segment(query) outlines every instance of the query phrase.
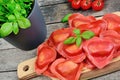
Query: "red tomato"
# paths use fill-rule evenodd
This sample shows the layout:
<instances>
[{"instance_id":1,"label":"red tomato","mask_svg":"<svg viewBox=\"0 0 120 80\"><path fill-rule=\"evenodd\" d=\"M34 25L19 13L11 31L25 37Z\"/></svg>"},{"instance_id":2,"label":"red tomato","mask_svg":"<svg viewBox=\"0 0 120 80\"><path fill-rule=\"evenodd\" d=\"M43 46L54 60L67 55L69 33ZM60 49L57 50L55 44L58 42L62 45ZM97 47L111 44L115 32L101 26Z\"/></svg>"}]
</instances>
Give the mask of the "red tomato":
<instances>
[{"instance_id":1,"label":"red tomato","mask_svg":"<svg viewBox=\"0 0 120 80\"><path fill-rule=\"evenodd\" d=\"M56 50L54 48L50 47L45 43L41 44L37 49L37 58L35 64L35 70L37 74L41 74L42 73L47 69L49 64L54 60L56 59L56 54L57 56Z\"/></svg>"},{"instance_id":2,"label":"red tomato","mask_svg":"<svg viewBox=\"0 0 120 80\"><path fill-rule=\"evenodd\" d=\"M79 9L80 8L80 4L81 0L73 0L71 5L73 9Z\"/></svg>"},{"instance_id":3,"label":"red tomato","mask_svg":"<svg viewBox=\"0 0 120 80\"><path fill-rule=\"evenodd\" d=\"M111 43L112 42L103 38L102 38L95 37L91 39L87 41L86 41L83 47L83 48L86 53L88 58L96 67L100 69L104 67L108 64L110 63L110 62L113 58L114 49L114 45L115 44Z\"/></svg>"},{"instance_id":4,"label":"red tomato","mask_svg":"<svg viewBox=\"0 0 120 80\"><path fill-rule=\"evenodd\" d=\"M54 44L52 45L56 46L61 42L65 40L67 38L72 35L73 28L61 28L63 29L59 29L53 32L52 33L48 39L49 41L49 43L52 43L50 45Z\"/></svg>"},{"instance_id":5,"label":"red tomato","mask_svg":"<svg viewBox=\"0 0 120 80\"><path fill-rule=\"evenodd\" d=\"M82 24L86 24L91 22L96 21L95 17L91 16L85 16L79 13L75 13L70 16L68 22L69 20L69 26L72 27L76 27Z\"/></svg>"},{"instance_id":6,"label":"red tomato","mask_svg":"<svg viewBox=\"0 0 120 80\"><path fill-rule=\"evenodd\" d=\"M83 61L86 57L86 56L82 50L82 45L79 47L76 46L76 44L66 45L62 43L64 42L61 42L57 47L57 52L61 55L69 60L73 61L77 63L79 63Z\"/></svg>"},{"instance_id":7,"label":"red tomato","mask_svg":"<svg viewBox=\"0 0 120 80\"><path fill-rule=\"evenodd\" d=\"M91 8L92 2L91 0L82 0L80 4L82 9L85 10L87 10Z\"/></svg>"},{"instance_id":8,"label":"red tomato","mask_svg":"<svg viewBox=\"0 0 120 80\"><path fill-rule=\"evenodd\" d=\"M106 30L107 26L107 23L103 20L99 20L92 22L88 24L79 25L77 28L78 28L82 31L89 30L93 31L96 35L97 37L99 34L99 33L105 30Z\"/></svg>"},{"instance_id":9,"label":"red tomato","mask_svg":"<svg viewBox=\"0 0 120 80\"><path fill-rule=\"evenodd\" d=\"M68 2L72 2L74 0L68 0Z\"/></svg>"},{"instance_id":10,"label":"red tomato","mask_svg":"<svg viewBox=\"0 0 120 80\"><path fill-rule=\"evenodd\" d=\"M51 72L55 75L61 80L79 80L80 76L83 66L82 62L80 65L68 60L66 60L63 58L58 58L60 59L56 59L51 65L50 68ZM71 75L73 76L70 76Z\"/></svg>"},{"instance_id":11,"label":"red tomato","mask_svg":"<svg viewBox=\"0 0 120 80\"><path fill-rule=\"evenodd\" d=\"M92 5L92 9L96 11L102 10L104 6L104 2L100 0L96 0L94 1L93 1Z\"/></svg>"},{"instance_id":12,"label":"red tomato","mask_svg":"<svg viewBox=\"0 0 120 80\"><path fill-rule=\"evenodd\" d=\"M118 31L116 32L120 33L120 16L119 16L115 14L105 14L103 17L103 19L107 21L108 25L108 29Z\"/></svg>"}]
</instances>

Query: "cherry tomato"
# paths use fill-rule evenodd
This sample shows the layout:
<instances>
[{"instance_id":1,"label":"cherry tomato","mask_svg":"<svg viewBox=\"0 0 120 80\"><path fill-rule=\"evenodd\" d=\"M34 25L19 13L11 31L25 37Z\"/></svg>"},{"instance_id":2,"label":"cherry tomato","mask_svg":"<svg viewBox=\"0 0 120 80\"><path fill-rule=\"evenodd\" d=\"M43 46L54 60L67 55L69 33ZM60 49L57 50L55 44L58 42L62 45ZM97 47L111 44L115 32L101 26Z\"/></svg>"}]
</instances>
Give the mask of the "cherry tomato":
<instances>
[{"instance_id":1,"label":"cherry tomato","mask_svg":"<svg viewBox=\"0 0 120 80\"><path fill-rule=\"evenodd\" d=\"M92 9L96 11L102 10L104 6L104 2L100 0L96 0L94 1L93 1L92 5Z\"/></svg>"},{"instance_id":2,"label":"cherry tomato","mask_svg":"<svg viewBox=\"0 0 120 80\"><path fill-rule=\"evenodd\" d=\"M73 9L79 9L80 8L80 4L81 0L73 0L71 5Z\"/></svg>"},{"instance_id":3,"label":"cherry tomato","mask_svg":"<svg viewBox=\"0 0 120 80\"><path fill-rule=\"evenodd\" d=\"M92 2L91 0L82 0L80 4L82 9L85 10L87 10L91 8Z\"/></svg>"},{"instance_id":4,"label":"cherry tomato","mask_svg":"<svg viewBox=\"0 0 120 80\"><path fill-rule=\"evenodd\" d=\"M74 0L68 0L68 2L72 2Z\"/></svg>"}]
</instances>

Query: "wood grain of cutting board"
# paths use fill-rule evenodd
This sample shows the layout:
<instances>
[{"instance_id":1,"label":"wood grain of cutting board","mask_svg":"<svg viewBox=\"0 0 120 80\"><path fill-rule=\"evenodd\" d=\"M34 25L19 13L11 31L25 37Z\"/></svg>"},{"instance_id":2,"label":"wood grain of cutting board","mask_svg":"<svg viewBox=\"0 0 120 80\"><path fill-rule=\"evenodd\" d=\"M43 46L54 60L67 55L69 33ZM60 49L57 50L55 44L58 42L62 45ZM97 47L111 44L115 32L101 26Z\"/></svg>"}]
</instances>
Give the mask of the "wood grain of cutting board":
<instances>
[{"instance_id":1,"label":"wood grain of cutting board","mask_svg":"<svg viewBox=\"0 0 120 80\"><path fill-rule=\"evenodd\" d=\"M82 72L80 79L81 80L85 80L100 76L102 76L102 75L110 73L115 71L120 70L120 56L118 57L113 59L110 64L106 66L106 67L102 69L98 69L92 70L92 71L88 69L84 69ZM21 80L25 80L35 77L40 76L36 74L35 71L34 65L35 63L36 57L31 59L30 59L23 62L18 65L17 74L19 79ZM120 16L120 12L114 12L114 14L116 14ZM60 79L50 78L53 80L58 80ZM101 17L97 18L97 19L101 19L99 18Z\"/></svg>"}]
</instances>

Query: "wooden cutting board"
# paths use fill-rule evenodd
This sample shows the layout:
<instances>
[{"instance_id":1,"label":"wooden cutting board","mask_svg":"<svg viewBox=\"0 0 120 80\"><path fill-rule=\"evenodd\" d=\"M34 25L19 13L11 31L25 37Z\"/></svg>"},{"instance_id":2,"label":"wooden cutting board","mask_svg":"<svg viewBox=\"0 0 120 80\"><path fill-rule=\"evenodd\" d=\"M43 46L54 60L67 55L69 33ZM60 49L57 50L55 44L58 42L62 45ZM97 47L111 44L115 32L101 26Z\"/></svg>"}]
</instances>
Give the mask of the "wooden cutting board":
<instances>
[{"instance_id":1,"label":"wooden cutting board","mask_svg":"<svg viewBox=\"0 0 120 80\"><path fill-rule=\"evenodd\" d=\"M96 77L106 74L119 70L120 70L120 56L118 57L113 59L110 64L106 66L106 67L102 69L98 69L92 70L92 71L88 69L84 69L82 72L82 74L80 78L80 80L84 80ZM34 65L36 58L37 57L30 59L23 62L18 65L17 74L19 79L21 80L25 80L35 77L40 76L35 73ZM120 16L120 12L114 12L114 14L116 14ZM51 77L52 80L58 80L60 79L56 79ZM101 18L96 18L99 19Z\"/></svg>"}]
</instances>

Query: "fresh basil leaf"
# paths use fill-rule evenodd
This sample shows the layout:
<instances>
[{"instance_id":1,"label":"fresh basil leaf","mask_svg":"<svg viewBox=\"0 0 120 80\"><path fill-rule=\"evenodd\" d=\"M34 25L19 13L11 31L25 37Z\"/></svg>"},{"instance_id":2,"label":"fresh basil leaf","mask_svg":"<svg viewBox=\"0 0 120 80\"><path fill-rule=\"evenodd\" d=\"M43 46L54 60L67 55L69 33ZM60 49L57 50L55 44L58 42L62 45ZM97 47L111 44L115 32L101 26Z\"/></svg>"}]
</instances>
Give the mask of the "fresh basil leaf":
<instances>
[{"instance_id":1,"label":"fresh basil leaf","mask_svg":"<svg viewBox=\"0 0 120 80\"><path fill-rule=\"evenodd\" d=\"M15 2L14 0L9 0L11 4L12 3L16 3Z\"/></svg>"},{"instance_id":2,"label":"fresh basil leaf","mask_svg":"<svg viewBox=\"0 0 120 80\"><path fill-rule=\"evenodd\" d=\"M30 2L34 0L32 0L22 0L25 2Z\"/></svg>"},{"instance_id":3,"label":"fresh basil leaf","mask_svg":"<svg viewBox=\"0 0 120 80\"><path fill-rule=\"evenodd\" d=\"M17 22L14 22L13 25L13 31L16 36L19 32L19 30Z\"/></svg>"},{"instance_id":4,"label":"fresh basil leaf","mask_svg":"<svg viewBox=\"0 0 120 80\"><path fill-rule=\"evenodd\" d=\"M5 13L1 11L0 10L0 15L4 15Z\"/></svg>"},{"instance_id":5,"label":"fresh basil leaf","mask_svg":"<svg viewBox=\"0 0 120 80\"><path fill-rule=\"evenodd\" d=\"M84 31L81 36L83 37L81 38L88 39L89 39L95 36L94 32L90 31Z\"/></svg>"},{"instance_id":6,"label":"fresh basil leaf","mask_svg":"<svg viewBox=\"0 0 120 80\"><path fill-rule=\"evenodd\" d=\"M81 37L77 37L76 40L76 45L79 47L80 46L82 42L82 38Z\"/></svg>"},{"instance_id":7,"label":"fresh basil leaf","mask_svg":"<svg viewBox=\"0 0 120 80\"><path fill-rule=\"evenodd\" d=\"M70 37L64 41L64 44L71 44L75 43L75 39L76 40L74 37Z\"/></svg>"},{"instance_id":8,"label":"fresh basil leaf","mask_svg":"<svg viewBox=\"0 0 120 80\"><path fill-rule=\"evenodd\" d=\"M5 22L7 20L4 16L0 16L0 20L1 22Z\"/></svg>"},{"instance_id":9,"label":"fresh basil leaf","mask_svg":"<svg viewBox=\"0 0 120 80\"><path fill-rule=\"evenodd\" d=\"M68 18L73 14L68 14L64 16L61 21L61 22L65 23L63 22L68 22Z\"/></svg>"},{"instance_id":10,"label":"fresh basil leaf","mask_svg":"<svg viewBox=\"0 0 120 80\"><path fill-rule=\"evenodd\" d=\"M80 30L78 29L74 29L73 31L76 35L80 35Z\"/></svg>"},{"instance_id":11,"label":"fresh basil leaf","mask_svg":"<svg viewBox=\"0 0 120 80\"><path fill-rule=\"evenodd\" d=\"M13 21L16 19L14 15L9 15L8 18L8 20Z\"/></svg>"},{"instance_id":12,"label":"fresh basil leaf","mask_svg":"<svg viewBox=\"0 0 120 80\"><path fill-rule=\"evenodd\" d=\"M11 0L1 0L5 3L10 3Z\"/></svg>"},{"instance_id":13,"label":"fresh basil leaf","mask_svg":"<svg viewBox=\"0 0 120 80\"><path fill-rule=\"evenodd\" d=\"M4 12L2 13L7 13L8 12L8 8L4 5L0 5L0 11Z\"/></svg>"},{"instance_id":14,"label":"fresh basil leaf","mask_svg":"<svg viewBox=\"0 0 120 80\"><path fill-rule=\"evenodd\" d=\"M14 3L8 3L6 8L11 12L14 11L14 10L16 6L16 4Z\"/></svg>"},{"instance_id":15,"label":"fresh basil leaf","mask_svg":"<svg viewBox=\"0 0 120 80\"><path fill-rule=\"evenodd\" d=\"M21 16L21 13L15 10L14 13L15 16L18 20Z\"/></svg>"},{"instance_id":16,"label":"fresh basil leaf","mask_svg":"<svg viewBox=\"0 0 120 80\"><path fill-rule=\"evenodd\" d=\"M25 9L21 9L20 13L21 12L23 14L27 14Z\"/></svg>"},{"instance_id":17,"label":"fresh basil leaf","mask_svg":"<svg viewBox=\"0 0 120 80\"><path fill-rule=\"evenodd\" d=\"M12 30L13 26L12 28L12 23L7 23L9 22L5 23L1 26L0 32L1 36L1 37L5 37L9 35L11 32L12 34Z\"/></svg>"},{"instance_id":18,"label":"fresh basil leaf","mask_svg":"<svg viewBox=\"0 0 120 80\"><path fill-rule=\"evenodd\" d=\"M31 25L30 21L26 18L22 17L22 18L18 20L19 27L23 29L26 29L30 27Z\"/></svg>"},{"instance_id":19,"label":"fresh basil leaf","mask_svg":"<svg viewBox=\"0 0 120 80\"><path fill-rule=\"evenodd\" d=\"M2 5L3 4L3 0L0 0L0 4Z\"/></svg>"},{"instance_id":20,"label":"fresh basil leaf","mask_svg":"<svg viewBox=\"0 0 120 80\"><path fill-rule=\"evenodd\" d=\"M18 4L16 4L15 9L16 11L20 11L21 10L21 6Z\"/></svg>"}]
</instances>

